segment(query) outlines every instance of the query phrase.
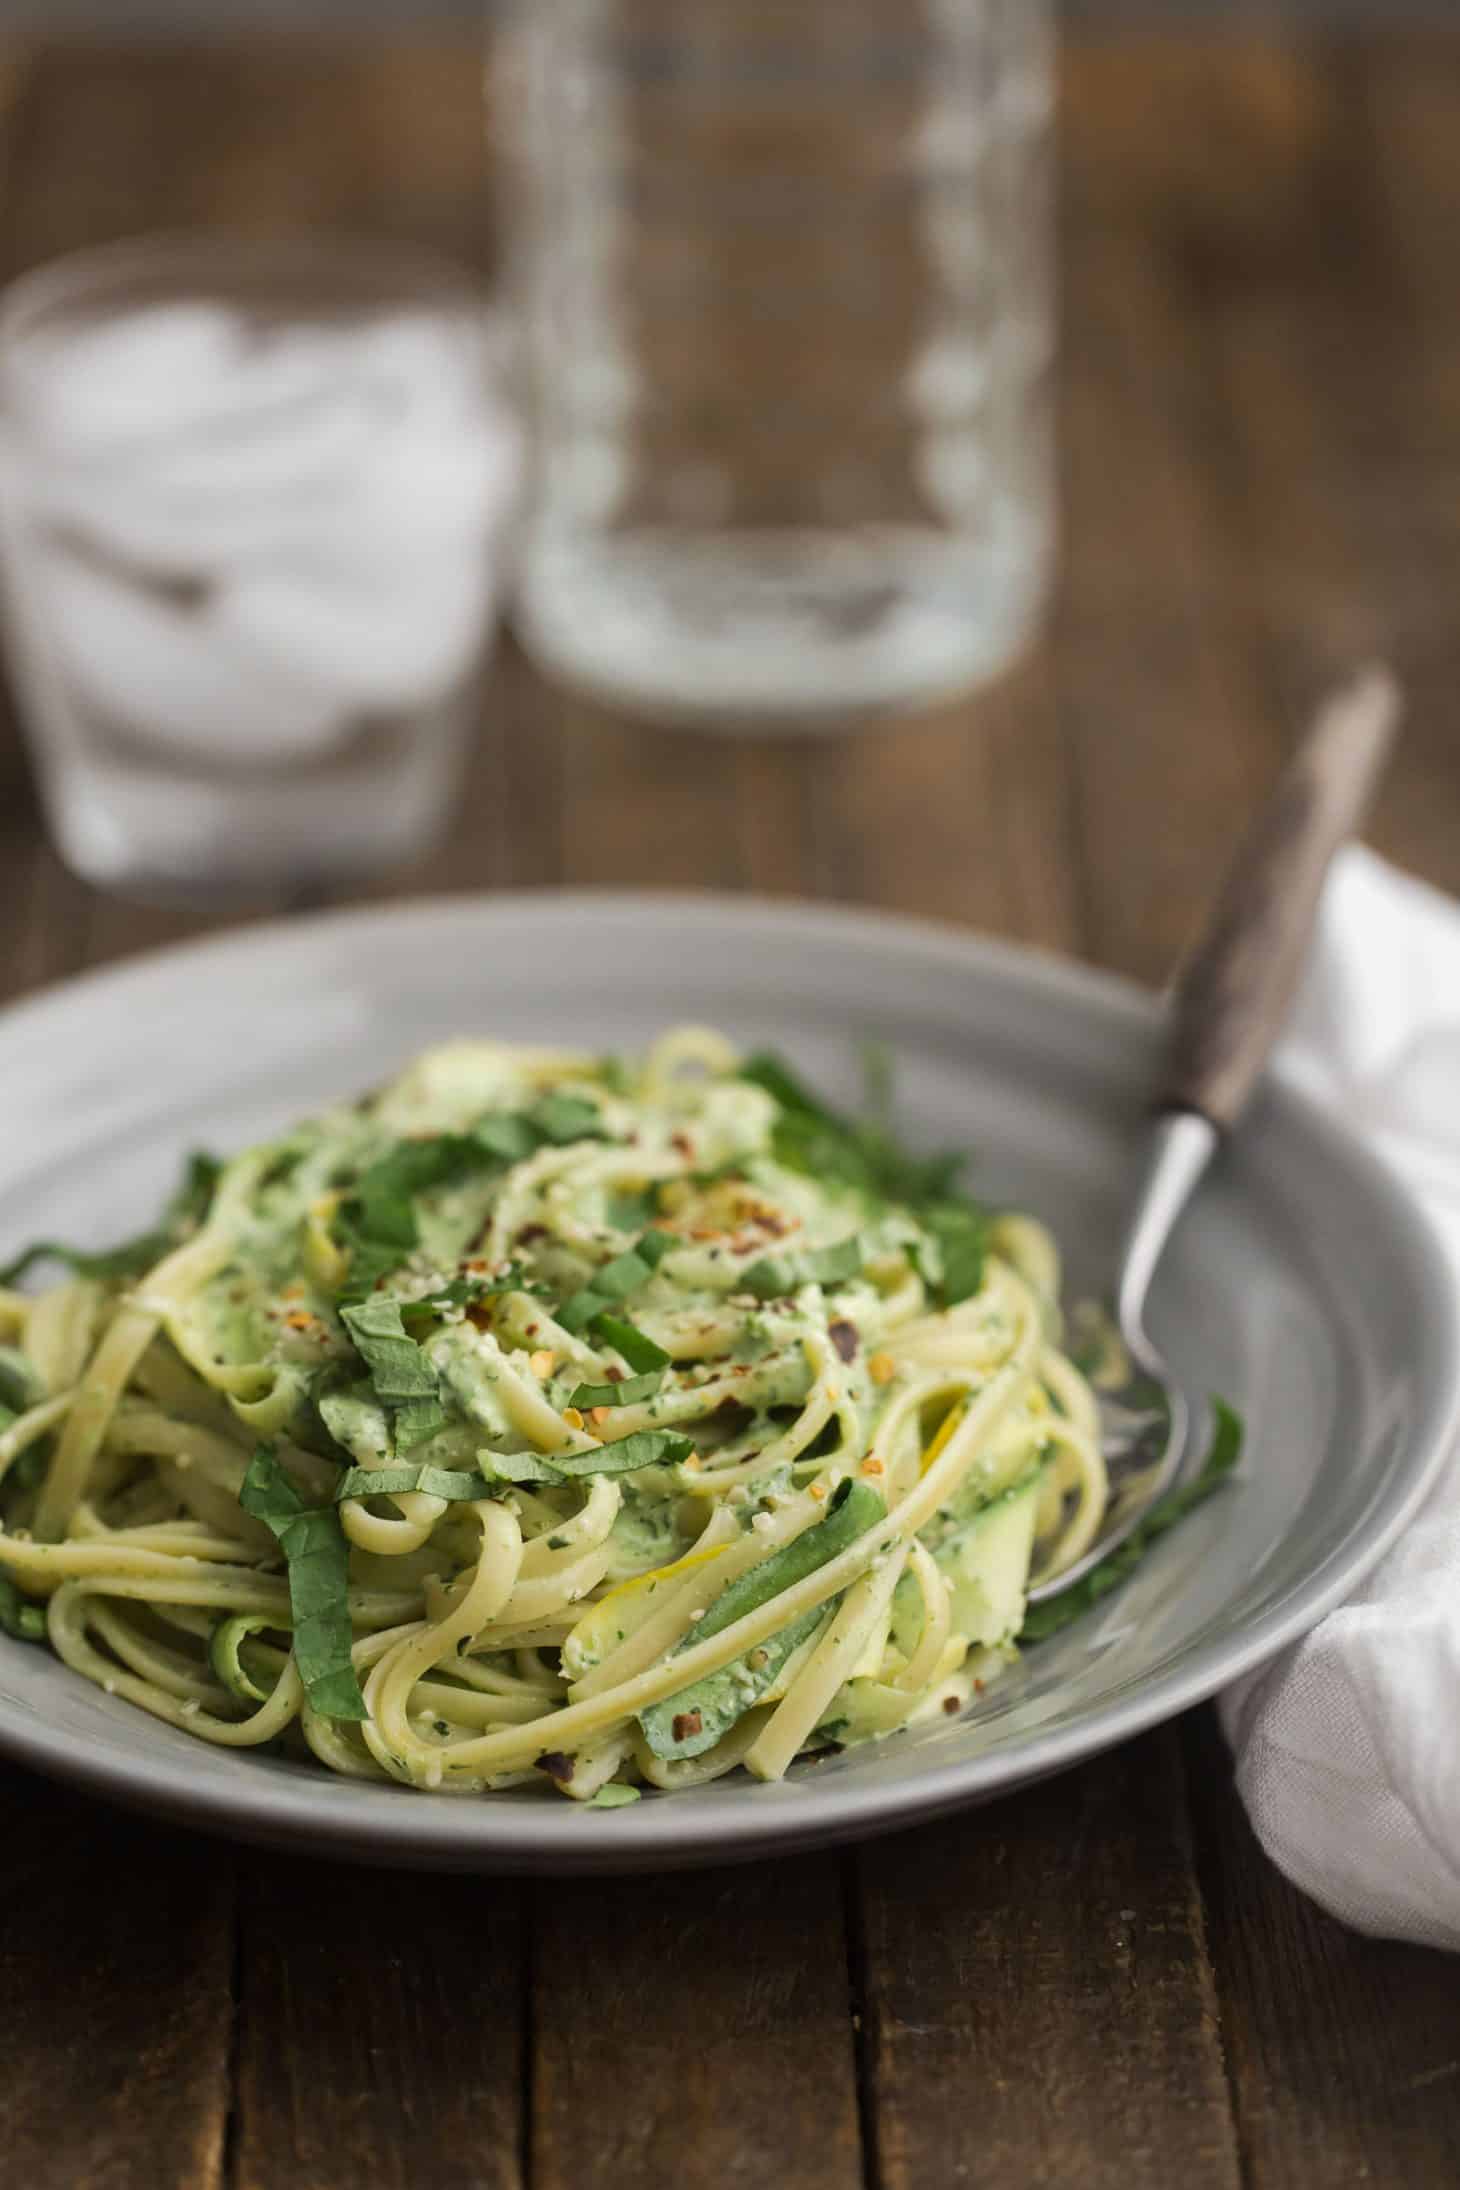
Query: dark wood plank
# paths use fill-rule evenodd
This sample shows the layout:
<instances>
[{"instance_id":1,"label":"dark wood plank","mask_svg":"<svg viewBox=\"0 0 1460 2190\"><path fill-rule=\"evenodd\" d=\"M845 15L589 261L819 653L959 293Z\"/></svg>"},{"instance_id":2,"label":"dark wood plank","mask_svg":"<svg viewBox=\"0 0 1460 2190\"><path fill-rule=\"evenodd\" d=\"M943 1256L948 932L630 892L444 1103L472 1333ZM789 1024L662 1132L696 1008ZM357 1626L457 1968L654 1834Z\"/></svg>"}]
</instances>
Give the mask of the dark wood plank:
<instances>
[{"instance_id":1,"label":"dark wood plank","mask_svg":"<svg viewBox=\"0 0 1460 2190\"><path fill-rule=\"evenodd\" d=\"M1460 218L1460 40L1398 39L1336 56L1333 68L1343 87L1344 123L1359 172L1350 179L1349 198L1363 197L1377 278L1371 278L1367 323L1376 339L1371 390L1381 406L1382 431L1373 435L1350 430L1345 443L1363 491L1352 517L1366 545L1366 568L1411 695L1404 764L1394 776L1375 831L1380 848L1452 892L1460 889L1460 681L1460 635L1455 614L1455 572L1460 566L1460 497L1455 488L1460 445L1460 303L1453 272L1453 244ZM1443 258L1446 237L1452 246L1449 271Z\"/></svg>"},{"instance_id":2,"label":"dark wood plank","mask_svg":"<svg viewBox=\"0 0 1460 2190\"><path fill-rule=\"evenodd\" d=\"M1068 758L1056 703L1053 650L1047 643L1026 664L981 694L881 729L875 727L831 746L816 769L814 860L818 882L830 895L951 921L1052 948L1079 949L1082 918L1080 864L1073 837Z\"/></svg>"},{"instance_id":3,"label":"dark wood plank","mask_svg":"<svg viewBox=\"0 0 1460 2190\"><path fill-rule=\"evenodd\" d=\"M1193 317L1178 239L1187 220L1251 206L1266 170L1248 147L1260 134L1240 95L1249 48L1188 47L1173 40L1131 50L1077 46L1066 58L1064 242L1067 328L1061 368L1067 512L1065 570L1055 635L1062 713L1077 767L1077 821L1089 894L1090 950L1101 962L1156 983L1167 977L1221 871L1236 828L1270 783L1286 739L1263 691L1249 622L1233 594L1234 542L1222 522L1224 495L1200 333ZM1155 131L1153 114L1183 123Z\"/></svg>"},{"instance_id":4,"label":"dark wood plank","mask_svg":"<svg viewBox=\"0 0 1460 2190\"><path fill-rule=\"evenodd\" d=\"M951 2183L987 2190L1107 2190L1236 2190L1240 2178L1175 1738L1167 1731L1129 1745L1108 1758L991 1806L867 1848L857 1858L865 1912L864 2039L876 2108L877 2180L887 2190Z\"/></svg>"},{"instance_id":5,"label":"dark wood plank","mask_svg":"<svg viewBox=\"0 0 1460 2190\"><path fill-rule=\"evenodd\" d=\"M0 933L6 941L0 956L0 997L9 1000L74 965L82 946L82 896L44 840L30 769L7 683L0 690ZM7 272L15 262L13 194L16 176L22 171L22 125L35 69L28 49L14 43L0 50L0 269Z\"/></svg>"},{"instance_id":6,"label":"dark wood plank","mask_svg":"<svg viewBox=\"0 0 1460 2190\"><path fill-rule=\"evenodd\" d=\"M44 838L31 787L17 748L0 749L0 935L5 939L0 954L0 999L7 1001L63 973L78 962L83 945L85 910L80 888L65 871Z\"/></svg>"},{"instance_id":7,"label":"dark wood plank","mask_svg":"<svg viewBox=\"0 0 1460 2190\"><path fill-rule=\"evenodd\" d=\"M1229 2064L1237 2097L1246 2179L1260 2190L1279 2185L1304 2190L1384 2180L1442 2190L1454 2183L1460 2143L1460 1957L1395 1943L1365 1939L1333 1920L1288 1884L1259 1847L1231 1785L1229 1760L1213 1712L1187 1721L1189 1757L1201 1798L1195 1809L1208 1927Z\"/></svg>"},{"instance_id":8,"label":"dark wood plank","mask_svg":"<svg viewBox=\"0 0 1460 2190\"><path fill-rule=\"evenodd\" d=\"M352 2190L365 2183L390 2190L520 2190L524 1888L510 1882L397 1875L262 1856L243 1859L237 2089L232 2190Z\"/></svg>"},{"instance_id":9,"label":"dark wood plank","mask_svg":"<svg viewBox=\"0 0 1460 2190\"><path fill-rule=\"evenodd\" d=\"M1460 882L1460 786L1452 763L1457 726L1452 570L1460 536L1451 476L1460 416L1452 285L1441 279L1434 240L1454 219L1460 194L1446 163L1460 102L1460 65L1450 44L1431 42L1422 80L1415 60L1401 78L1384 65L1387 48L1346 50L1326 67L1269 51L1252 64L1252 133L1269 130L1268 173L1287 154L1287 187L1274 192L1259 234L1254 210L1213 207L1169 229L1163 249L1183 265L1190 325L1199 332L1214 412L1214 482L1236 553L1230 562L1233 599L1255 638L1267 687L1289 721L1308 705L1318 684L1374 652L1394 659L1412 701L1402 748L1376 815L1373 836L1382 850L1452 888ZM1448 140L1438 120L1443 107L1452 119Z\"/></svg>"},{"instance_id":10,"label":"dark wood plank","mask_svg":"<svg viewBox=\"0 0 1460 2190\"><path fill-rule=\"evenodd\" d=\"M6 2062L0 2081L0 2142L6 2181L43 2190L95 2184L109 2190L212 2190L221 2183L227 2090L233 1917L233 1865L230 1853L211 1843L124 1816L0 1766L0 1985L7 2001Z\"/></svg>"},{"instance_id":11,"label":"dark wood plank","mask_svg":"<svg viewBox=\"0 0 1460 2190\"><path fill-rule=\"evenodd\" d=\"M479 48L458 40L401 39L342 44L301 35L218 45L130 40L49 47L34 60L17 104L19 146L12 216L26 246L17 265L149 229L207 225L262 234L307 228L387 234L481 259L488 251L489 207L484 188Z\"/></svg>"},{"instance_id":12,"label":"dark wood plank","mask_svg":"<svg viewBox=\"0 0 1460 2190\"><path fill-rule=\"evenodd\" d=\"M519 747L518 768L529 772L529 788L517 798L519 812L529 809L545 751L562 822L557 849L562 879L572 884L633 888L756 889L776 894L805 895L810 885L816 785L842 762L842 741L806 741L695 733L643 725L581 696L540 683L529 715L536 741Z\"/></svg>"},{"instance_id":13,"label":"dark wood plank","mask_svg":"<svg viewBox=\"0 0 1460 2190\"><path fill-rule=\"evenodd\" d=\"M817 787L828 767L836 764L835 748L829 756L816 745L749 737L737 745L732 764L736 825L741 877L746 887L770 895L806 895L812 888Z\"/></svg>"},{"instance_id":14,"label":"dark wood plank","mask_svg":"<svg viewBox=\"0 0 1460 2190\"><path fill-rule=\"evenodd\" d=\"M617 2190L721 2190L721 2185L794 2185L794 2190L861 2190L862 2172L838 1868L833 1856L730 1871L542 1887L536 1897L534 1936L534 2046L531 2178L535 2190L580 2190L583 2185L611 2184Z\"/></svg>"},{"instance_id":15,"label":"dark wood plank","mask_svg":"<svg viewBox=\"0 0 1460 2190\"><path fill-rule=\"evenodd\" d=\"M736 847L736 750L731 741L636 725L582 697L561 695L555 705L561 738L562 852L564 874L577 884L730 889L741 879Z\"/></svg>"}]
</instances>

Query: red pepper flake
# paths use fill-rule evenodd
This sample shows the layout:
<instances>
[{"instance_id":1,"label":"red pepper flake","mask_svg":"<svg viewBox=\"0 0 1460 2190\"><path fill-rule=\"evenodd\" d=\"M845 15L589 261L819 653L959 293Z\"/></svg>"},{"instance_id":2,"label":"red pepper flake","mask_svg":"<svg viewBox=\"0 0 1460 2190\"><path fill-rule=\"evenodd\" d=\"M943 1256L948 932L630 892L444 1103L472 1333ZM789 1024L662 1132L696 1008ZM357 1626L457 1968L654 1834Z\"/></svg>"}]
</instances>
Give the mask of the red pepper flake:
<instances>
[{"instance_id":1,"label":"red pepper flake","mask_svg":"<svg viewBox=\"0 0 1460 2190\"><path fill-rule=\"evenodd\" d=\"M563 1752L544 1752L535 1761L535 1768L543 1772L556 1783L562 1785L571 1779L574 1767L572 1758Z\"/></svg>"},{"instance_id":2,"label":"red pepper flake","mask_svg":"<svg viewBox=\"0 0 1460 2190\"><path fill-rule=\"evenodd\" d=\"M676 1131L671 1136L671 1146L686 1159L690 1159L693 1154L692 1144L687 1134L682 1131Z\"/></svg>"},{"instance_id":3,"label":"red pepper flake","mask_svg":"<svg viewBox=\"0 0 1460 2190\"><path fill-rule=\"evenodd\" d=\"M675 1742L682 1742L701 1733L703 1729L703 1722L700 1710L695 1710L675 1715L672 1724L672 1732Z\"/></svg>"},{"instance_id":4,"label":"red pepper flake","mask_svg":"<svg viewBox=\"0 0 1460 2190\"><path fill-rule=\"evenodd\" d=\"M519 1244L531 1244L547 1236L547 1228L540 1224L531 1224L523 1229L517 1236Z\"/></svg>"},{"instance_id":5,"label":"red pepper flake","mask_svg":"<svg viewBox=\"0 0 1460 2190\"><path fill-rule=\"evenodd\" d=\"M838 1355L844 1363L851 1363L856 1356L859 1345L859 1334L855 1325L847 1320L838 1318L829 1325L829 1336Z\"/></svg>"},{"instance_id":6,"label":"red pepper flake","mask_svg":"<svg viewBox=\"0 0 1460 2190\"><path fill-rule=\"evenodd\" d=\"M961 1708L960 1700L956 1694L951 1694L942 1698L942 1708L947 1715L955 1715Z\"/></svg>"}]
</instances>

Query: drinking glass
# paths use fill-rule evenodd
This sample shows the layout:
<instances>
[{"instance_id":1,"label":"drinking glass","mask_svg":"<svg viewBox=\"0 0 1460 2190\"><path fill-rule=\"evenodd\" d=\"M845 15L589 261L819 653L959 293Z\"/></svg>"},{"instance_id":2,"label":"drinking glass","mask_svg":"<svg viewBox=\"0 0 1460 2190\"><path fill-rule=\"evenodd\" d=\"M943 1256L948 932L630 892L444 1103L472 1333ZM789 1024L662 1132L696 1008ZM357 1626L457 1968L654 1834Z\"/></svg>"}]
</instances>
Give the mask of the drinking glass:
<instances>
[{"instance_id":1,"label":"drinking glass","mask_svg":"<svg viewBox=\"0 0 1460 2190\"><path fill-rule=\"evenodd\" d=\"M533 459L515 613L527 646L549 670L603 698L674 720L758 730L770 719L828 729L978 684L1005 666L1030 636L1046 591L1053 544L1049 385L1052 344L1049 154L1053 69L1046 0L528 0L511 17L496 73L496 125L511 210L509 288L521 322Z\"/></svg>"},{"instance_id":2,"label":"drinking glass","mask_svg":"<svg viewBox=\"0 0 1460 2190\"><path fill-rule=\"evenodd\" d=\"M335 882L421 853L441 828L474 722L474 686L496 592L499 537L515 474L519 436L499 390L492 327L470 277L419 253L326 238L267 245L196 236L146 239L65 259L19 280L0 305L0 533L8 662L51 828L65 859L93 883L166 895Z\"/></svg>"}]
</instances>

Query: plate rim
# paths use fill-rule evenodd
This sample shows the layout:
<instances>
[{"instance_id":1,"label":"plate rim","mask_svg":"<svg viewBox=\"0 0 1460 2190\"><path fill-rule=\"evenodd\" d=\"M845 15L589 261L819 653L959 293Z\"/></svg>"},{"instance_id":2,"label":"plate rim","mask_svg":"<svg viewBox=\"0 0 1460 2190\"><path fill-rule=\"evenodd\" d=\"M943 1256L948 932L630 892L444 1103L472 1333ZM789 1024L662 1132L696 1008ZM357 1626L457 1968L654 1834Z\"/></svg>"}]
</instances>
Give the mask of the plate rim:
<instances>
[{"instance_id":1,"label":"plate rim","mask_svg":"<svg viewBox=\"0 0 1460 2190\"><path fill-rule=\"evenodd\" d=\"M1152 1673L1074 1723L955 1761L925 1764L885 1786L837 1792L803 1776L779 1789L763 1788L732 1835L721 1822L701 1842L687 1843L673 1804L652 1801L585 1819L574 1805L421 1803L409 1789L372 1789L401 1800L401 1817L352 1818L348 1806L325 1807L328 1780L264 1775L244 1792L190 1782L169 1761L122 1749L89 1750L66 1734L16 1718L0 1699L0 1751L27 1767L120 1804L215 1834L355 1861L481 1872L599 1872L741 1861L903 1829L1075 1765L1205 1700L1307 1632L1373 1569L1429 1494L1460 1425L1460 1280L1432 1220L1386 1157L1311 1097L1280 1060L1268 1074L1273 1096L1329 1159L1365 1175L1423 1269L1436 1329L1450 1333L1438 1350L1427 1418L1379 1493L1375 1513L1255 1620L1196 1642L1182 1664ZM119 998L166 978L331 934L521 917L728 920L750 931L793 931L944 962L1150 1032L1160 1023L1159 998L1139 981L1035 946L944 921L811 899L708 890L543 887L415 896L250 921L69 975L34 989L0 1011L0 1043L43 1029L47 1016L79 1007L99 991Z\"/></svg>"}]
</instances>

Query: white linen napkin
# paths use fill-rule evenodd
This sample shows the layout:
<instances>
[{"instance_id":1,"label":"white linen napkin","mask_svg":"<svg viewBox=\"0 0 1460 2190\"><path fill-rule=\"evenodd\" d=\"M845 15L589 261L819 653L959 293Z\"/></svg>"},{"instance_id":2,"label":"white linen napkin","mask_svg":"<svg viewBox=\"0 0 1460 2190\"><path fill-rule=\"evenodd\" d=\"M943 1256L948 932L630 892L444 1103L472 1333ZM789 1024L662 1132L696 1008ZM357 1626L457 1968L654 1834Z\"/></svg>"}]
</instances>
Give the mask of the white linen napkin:
<instances>
[{"instance_id":1,"label":"white linen napkin","mask_svg":"<svg viewBox=\"0 0 1460 2190\"><path fill-rule=\"evenodd\" d=\"M1423 1510L1354 1596L1300 1641L1223 1694L1220 1715L1234 1751L1238 1789L1266 1852L1295 1884L1339 1918L1362 1931L1460 1950L1460 1453L1458 1449ZM1328 884L1313 961L1282 1056L1312 1094L1341 1107L1403 1175L1460 1258L1460 906L1356 847L1343 853Z\"/></svg>"}]
</instances>

